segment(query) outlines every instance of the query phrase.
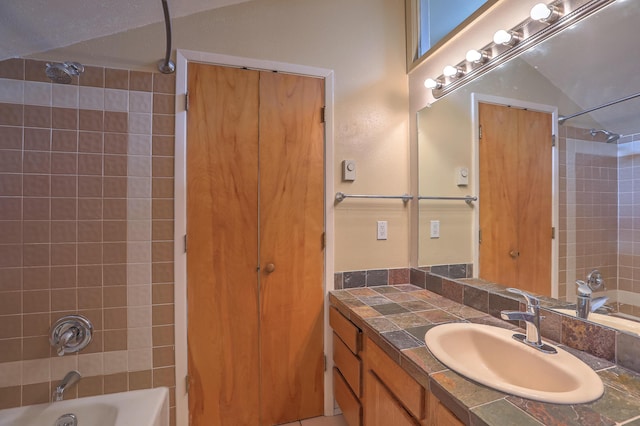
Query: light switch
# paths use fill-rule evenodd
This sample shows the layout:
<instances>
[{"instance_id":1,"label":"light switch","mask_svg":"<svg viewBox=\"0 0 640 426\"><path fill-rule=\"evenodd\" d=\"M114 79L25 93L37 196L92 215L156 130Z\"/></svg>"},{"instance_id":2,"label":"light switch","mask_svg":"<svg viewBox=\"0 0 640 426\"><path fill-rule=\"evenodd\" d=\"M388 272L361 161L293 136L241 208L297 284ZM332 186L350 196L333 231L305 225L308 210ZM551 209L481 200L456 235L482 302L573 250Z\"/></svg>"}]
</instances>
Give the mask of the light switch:
<instances>
[{"instance_id":1,"label":"light switch","mask_svg":"<svg viewBox=\"0 0 640 426\"><path fill-rule=\"evenodd\" d=\"M440 236L440 221L438 220L431 220L430 223L430 238L435 239L439 238Z\"/></svg>"},{"instance_id":2,"label":"light switch","mask_svg":"<svg viewBox=\"0 0 640 426\"><path fill-rule=\"evenodd\" d=\"M343 160L342 164L343 174L343 181L355 181L356 177L356 164L354 160Z\"/></svg>"}]
</instances>

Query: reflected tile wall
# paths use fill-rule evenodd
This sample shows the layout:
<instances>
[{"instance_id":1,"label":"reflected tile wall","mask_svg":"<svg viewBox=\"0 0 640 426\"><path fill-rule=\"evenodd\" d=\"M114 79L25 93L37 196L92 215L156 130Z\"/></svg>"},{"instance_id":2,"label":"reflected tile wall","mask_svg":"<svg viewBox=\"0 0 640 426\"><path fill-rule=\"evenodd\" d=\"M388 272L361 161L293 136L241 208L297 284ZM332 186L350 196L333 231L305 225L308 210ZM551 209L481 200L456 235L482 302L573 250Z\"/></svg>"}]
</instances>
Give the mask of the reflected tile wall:
<instances>
[{"instance_id":1,"label":"reflected tile wall","mask_svg":"<svg viewBox=\"0 0 640 426\"><path fill-rule=\"evenodd\" d=\"M173 139L175 76L87 66L85 73L68 85L52 84L44 75L45 62L19 59L0 61L0 408L48 401L52 384L73 368L85 376L71 395L82 396L168 385L174 395L173 318L173 258L164 254L173 252ZM92 343L78 355L54 356L48 342L49 327L57 318L70 313L80 313L90 318L96 328Z\"/></svg>"}]
</instances>

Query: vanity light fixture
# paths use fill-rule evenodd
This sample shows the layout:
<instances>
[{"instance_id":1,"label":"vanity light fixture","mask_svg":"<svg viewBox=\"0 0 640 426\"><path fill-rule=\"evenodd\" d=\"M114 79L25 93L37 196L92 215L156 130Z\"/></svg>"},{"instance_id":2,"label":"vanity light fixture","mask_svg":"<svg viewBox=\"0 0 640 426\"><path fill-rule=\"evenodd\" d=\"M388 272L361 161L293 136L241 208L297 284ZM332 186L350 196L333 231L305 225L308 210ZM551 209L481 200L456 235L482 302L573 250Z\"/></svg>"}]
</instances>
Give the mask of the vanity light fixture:
<instances>
[{"instance_id":1,"label":"vanity light fixture","mask_svg":"<svg viewBox=\"0 0 640 426\"><path fill-rule=\"evenodd\" d=\"M517 44L522 38L522 35L519 33L514 31L498 30L494 35L493 39L494 43L498 45L513 46Z\"/></svg>"},{"instance_id":2,"label":"vanity light fixture","mask_svg":"<svg viewBox=\"0 0 640 426\"><path fill-rule=\"evenodd\" d=\"M471 63L480 64L487 62L490 58L489 54L485 51L478 50L472 49L473 50L469 50L466 54L466 60Z\"/></svg>"},{"instance_id":3,"label":"vanity light fixture","mask_svg":"<svg viewBox=\"0 0 640 426\"><path fill-rule=\"evenodd\" d=\"M550 4L540 3L535 5L530 12L530 16L509 30L499 30L495 34L492 42L477 50L471 50L467 52L466 59L455 65L449 65L443 70L443 74L435 79L430 78L424 81L426 89L431 89L434 97L438 99L476 78L488 72L530 48L540 43L598 11L617 0L553 0Z\"/></svg>"},{"instance_id":4,"label":"vanity light fixture","mask_svg":"<svg viewBox=\"0 0 640 426\"><path fill-rule=\"evenodd\" d=\"M442 83L438 80L435 80L431 78L429 78L424 81L424 83L425 87L432 90L435 89L439 89L443 87Z\"/></svg>"},{"instance_id":5,"label":"vanity light fixture","mask_svg":"<svg viewBox=\"0 0 640 426\"><path fill-rule=\"evenodd\" d=\"M531 8L530 15L531 19L534 20L546 23L552 23L556 21L563 15L560 7L553 5L548 5L544 3L538 3Z\"/></svg>"},{"instance_id":6,"label":"vanity light fixture","mask_svg":"<svg viewBox=\"0 0 640 426\"><path fill-rule=\"evenodd\" d=\"M443 70L443 74L445 77L454 78L460 77L465 74L464 73L462 69L454 66L448 65L446 66L445 66Z\"/></svg>"}]
</instances>

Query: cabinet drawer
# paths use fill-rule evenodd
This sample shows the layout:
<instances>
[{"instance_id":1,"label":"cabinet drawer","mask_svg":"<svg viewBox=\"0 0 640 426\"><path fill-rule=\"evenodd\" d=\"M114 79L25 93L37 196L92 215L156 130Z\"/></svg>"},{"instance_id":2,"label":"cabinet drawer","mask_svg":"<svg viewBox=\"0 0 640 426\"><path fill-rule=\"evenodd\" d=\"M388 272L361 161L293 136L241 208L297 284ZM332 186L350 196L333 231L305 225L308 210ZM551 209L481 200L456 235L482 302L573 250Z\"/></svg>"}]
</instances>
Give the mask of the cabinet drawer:
<instances>
[{"instance_id":1,"label":"cabinet drawer","mask_svg":"<svg viewBox=\"0 0 640 426\"><path fill-rule=\"evenodd\" d=\"M350 321L345 317L335 308L331 306L330 311L330 325L334 331L354 354L358 354L361 347L361 331Z\"/></svg>"},{"instance_id":2,"label":"cabinet drawer","mask_svg":"<svg viewBox=\"0 0 640 426\"><path fill-rule=\"evenodd\" d=\"M362 426L362 408L359 401L350 389L347 383L337 368L334 367L333 371L334 387L334 396L343 414L343 416L349 426Z\"/></svg>"},{"instance_id":3,"label":"cabinet drawer","mask_svg":"<svg viewBox=\"0 0 640 426\"><path fill-rule=\"evenodd\" d=\"M340 371L342 375L354 393L358 398L361 397L361 360L349 350L344 342L334 333L333 336L333 357L335 365Z\"/></svg>"},{"instance_id":4,"label":"cabinet drawer","mask_svg":"<svg viewBox=\"0 0 640 426\"><path fill-rule=\"evenodd\" d=\"M418 419L424 419L424 411L425 391L423 387L410 376L397 364L378 346L366 337L365 342L365 354L366 360L365 365L368 370L372 370L412 415Z\"/></svg>"}]
</instances>

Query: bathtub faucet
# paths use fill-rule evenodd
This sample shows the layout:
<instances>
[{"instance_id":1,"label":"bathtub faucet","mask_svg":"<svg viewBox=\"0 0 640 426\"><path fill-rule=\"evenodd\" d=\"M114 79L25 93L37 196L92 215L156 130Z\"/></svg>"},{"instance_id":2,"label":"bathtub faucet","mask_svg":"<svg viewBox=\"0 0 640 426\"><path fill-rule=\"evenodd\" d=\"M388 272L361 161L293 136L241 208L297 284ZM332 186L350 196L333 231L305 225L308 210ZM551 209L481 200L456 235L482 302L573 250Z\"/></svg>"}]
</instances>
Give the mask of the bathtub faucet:
<instances>
[{"instance_id":1,"label":"bathtub faucet","mask_svg":"<svg viewBox=\"0 0 640 426\"><path fill-rule=\"evenodd\" d=\"M52 395L52 402L61 401L63 400L64 391L69 387L77 383L81 378L80 372L73 370L68 372L62 380L55 389Z\"/></svg>"}]
</instances>

